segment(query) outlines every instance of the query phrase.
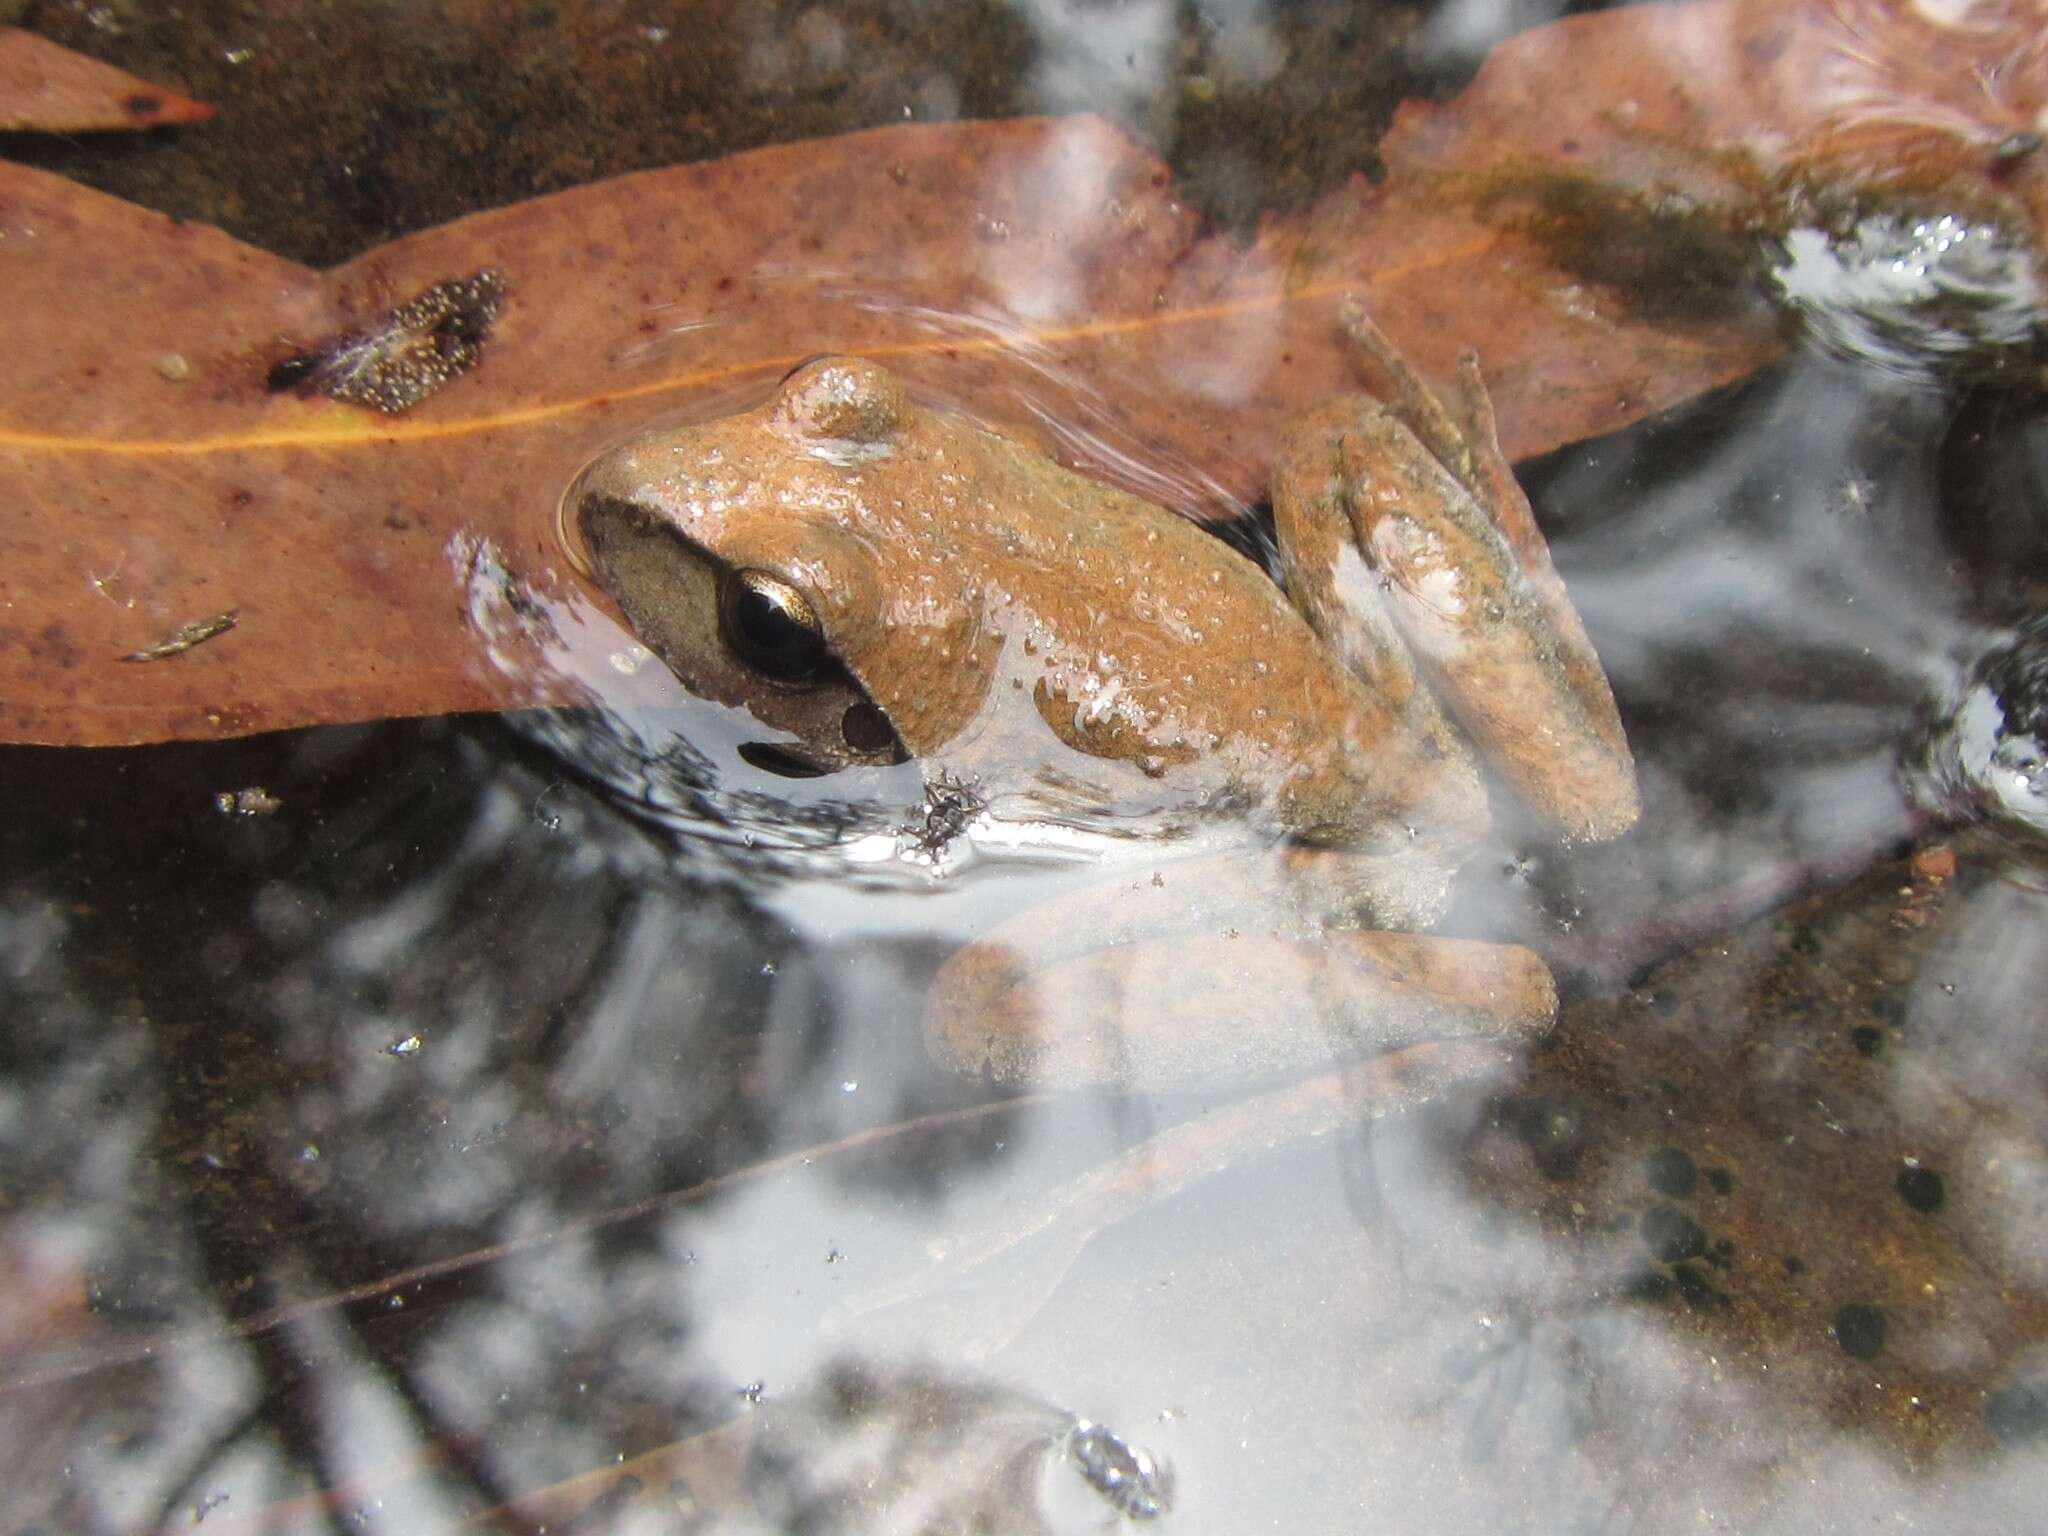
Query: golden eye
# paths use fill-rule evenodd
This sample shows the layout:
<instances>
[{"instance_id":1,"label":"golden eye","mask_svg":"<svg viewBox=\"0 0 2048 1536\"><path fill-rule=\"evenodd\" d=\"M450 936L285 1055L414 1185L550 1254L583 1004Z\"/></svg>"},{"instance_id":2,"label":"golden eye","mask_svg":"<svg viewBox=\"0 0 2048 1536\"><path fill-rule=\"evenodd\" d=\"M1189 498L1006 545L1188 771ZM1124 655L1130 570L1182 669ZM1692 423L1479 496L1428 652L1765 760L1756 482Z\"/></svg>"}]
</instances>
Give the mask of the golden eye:
<instances>
[{"instance_id":1,"label":"golden eye","mask_svg":"<svg viewBox=\"0 0 2048 1536\"><path fill-rule=\"evenodd\" d=\"M770 571L742 569L727 573L720 585L721 624L727 643L741 663L771 679L789 683L810 678L830 656L814 606L802 592Z\"/></svg>"}]
</instances>

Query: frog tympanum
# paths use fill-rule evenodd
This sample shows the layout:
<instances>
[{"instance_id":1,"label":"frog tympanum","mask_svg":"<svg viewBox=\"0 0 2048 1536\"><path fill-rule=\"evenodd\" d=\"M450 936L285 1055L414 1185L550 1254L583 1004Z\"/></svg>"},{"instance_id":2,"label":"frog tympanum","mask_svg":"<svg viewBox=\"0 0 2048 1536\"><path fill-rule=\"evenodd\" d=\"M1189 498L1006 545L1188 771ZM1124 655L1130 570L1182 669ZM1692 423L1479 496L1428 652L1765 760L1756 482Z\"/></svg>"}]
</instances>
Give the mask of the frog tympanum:
<instances>
[{"instance_id":1,"label":"frog tympanum","mask_svg":"<svg viewBox=\"0 0 2048 1536\"><path fill-rule=\"evenodd\" d=\"M898 378L872 361L830 356L799 366L760 409L629 441L586 466L568 494L590 568L647 645L696 693L745 705L779 737L754 760L794 774L916 757L932 782L969 785L983 799L1247 828L1240 851L1176 859L1009 920L946 962L927 1001L926 1044L945 1065L1010 1081L1208 1086L1306 1068L1432 1037L1541 1033L1557 1007L1549 970L1529 949L1419 934L1443 913L1452 876L1485 835L1489 810L1473 748L1557 834L1584 840L1618 835L1638 814L1633 764L1605 678L1499 447L1475 360L1463 359L1458 420L1354 306L1345 324L1393 382L1393 403L1353 398L1313 411L1285 436L1271 484L1284 591L1255 563L1185 518L1055 464L1031 445L909 397Z\"/></svg>"}]
</instances>

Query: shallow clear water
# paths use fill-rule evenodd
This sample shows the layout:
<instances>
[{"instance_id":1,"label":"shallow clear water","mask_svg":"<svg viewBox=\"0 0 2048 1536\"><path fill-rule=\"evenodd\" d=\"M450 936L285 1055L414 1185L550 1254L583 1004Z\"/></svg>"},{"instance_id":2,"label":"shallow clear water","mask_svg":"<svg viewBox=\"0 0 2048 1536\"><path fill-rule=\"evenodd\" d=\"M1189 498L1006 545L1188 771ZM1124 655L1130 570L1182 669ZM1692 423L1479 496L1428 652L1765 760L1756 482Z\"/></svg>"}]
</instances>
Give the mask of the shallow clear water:
<instances>
[{"instance_id":1,"label":"shallow clear water","mask_svg":"<svg viewBox=\"0 0 2048 1536\"><path fill-rule=\"evenodd\" d=\"M941 1072L922 1045L924 990L962 935L1099 873L1095 849L1023 853L913 765L792 781L745 762L746 717L685 699L594 604L556 615L580 675L607 680L603 710L338 726L232 742L86 752L5 748L0 855L0 1418L6 1531L1096 1530L1117 1519L1173 1530L2027 1530L2048 1495L2048 1102L2040 803L2048 443L2035 397L1952 345L1951 292L1940 313L1814 322L1781 363L1692 406L1521 467L1559 566L1611 677L1641 770L1642 824L1613 845L1561 850L1508 817L1462 876L1448 929L1530 944L1559 974L1567 1001L1550 1035L1422 1098L1381 1072L1360 1096L1010 1095ZM1034 6L1008 13L1028 40L1015 107L1173 115L1186 57L1170 8ZM1288 29L1249 3L1204 12L1212 54L1256 84L1285 87ZM755 22L760 70L797 79L849 36L826 8ZM1493 38L1483 6L1425 16L1405 55L1411 78L1451 78ZM1029 382L1073 457L1128 457L1101 405ZM2038 345L2004 293L1991 308L2001 358ZM1200 468L1167 460L1119 473L1199 489Z\"/></svg>"}]
</instances>

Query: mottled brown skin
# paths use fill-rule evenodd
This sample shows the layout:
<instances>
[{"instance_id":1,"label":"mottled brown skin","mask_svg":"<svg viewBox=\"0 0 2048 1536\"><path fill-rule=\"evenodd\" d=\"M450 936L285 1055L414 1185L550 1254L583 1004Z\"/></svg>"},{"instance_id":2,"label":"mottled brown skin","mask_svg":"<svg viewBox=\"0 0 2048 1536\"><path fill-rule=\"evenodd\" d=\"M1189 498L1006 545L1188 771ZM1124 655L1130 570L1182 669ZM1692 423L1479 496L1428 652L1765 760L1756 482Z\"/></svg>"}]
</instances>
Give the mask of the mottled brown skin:
<instances>
[{"instance_id":1,"label":"mottled brown skin","mask_svg":"<svg viewBox=\"0 0 2048 1536\"><path fill-rule=\"evenodd\" d=\"M1135 816L1173 809L1245 820L1284 854L1171 862L1147 884L1013 920L948 963L928 1005L927 1041L951 1065L1008 1079L1183 1086L1315 1066L1338 1054L1450 1034L1523 1034L1547 1028L1556 1004L1548 970L1527 950L1416 936L1440 914L1450 878L1486 832L1488 808L1469 737L1528 802L1571 836L1615 836L1637 814L1632 763L1602 675L1498 450L1475 368L1466 373L1469 421L1456 424L1359 316L1346 317L1395 380L1397 408L1355 399L1316 413L1292 436L1273 485L1288 591L1222 543L1170 512L1057 466L1032 446L908 399L892 374L862 359L822 358L795 371L760 410L632 440L586 468L569 497L595 573L652 649L693 689L746 707L785 733L790 756L824 769L904 752L993 800ZM776 681L751 670L720 608L738 571L765 573L802 596L832 660L810 676ZM1192 949L1176 932L1232 945L1194 1006L1166 985ZM895 733L886 750L873 743L875 707Z\"/></svg>"}]
</instances>

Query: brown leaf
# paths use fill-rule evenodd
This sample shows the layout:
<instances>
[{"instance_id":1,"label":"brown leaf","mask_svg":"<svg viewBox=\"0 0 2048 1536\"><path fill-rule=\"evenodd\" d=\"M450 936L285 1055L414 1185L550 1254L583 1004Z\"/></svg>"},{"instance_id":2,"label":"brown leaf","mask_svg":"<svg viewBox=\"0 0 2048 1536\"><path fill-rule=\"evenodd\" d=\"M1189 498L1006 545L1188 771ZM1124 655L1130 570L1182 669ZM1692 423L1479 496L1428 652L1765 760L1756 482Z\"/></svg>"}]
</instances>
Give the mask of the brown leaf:
<instances>
[{"instance_id":1,"label":"brown leaf","mask_svg":"<svg viewBox=\"0 0 2048 1536\"><path fill-rule=\"evenodd\" d=\"M1534 365L1505 319L1555 276L1531 246L1451 211L1420 216L1359 189L1306 224L1275 224L1247 251L1196 233L1161 167L1104 123L1085 119L892 129L623 178L461 221L392 243L324 276L36 172L0 166L0 247L17 318L1 382L0 507L11 557L0 571L0 735L77 745L216 735L382 715L488 708L576 696L575 686L530 666L568 637L539 625L540 603L578 586L555 536L556 499L583 461L638 427L766 386L805 355L843 349L885 358L931 392L1030 430L1039 416L1091 435L1066 447L1184 505L1256 495L1277 426L1304 403L1359 383L1334 316L1339 294L1363 290L1399 341L1439 371L1468 337L1484 335L1513 451L1528 452L1641 413L1744 371L1758 350L1738 329L1633 325L1616 305L1565 320L1583 339ZM486 269L500 273L507 297L475 367L399 417L265 387L273 365L447 282ZM118 663L180 625L234 608L235 631L149 668Z\"/></svg>"},{"instance_id":2,"label":"brown leaf","mask_svg":"<svg viewBox=\"0 0 2048 1536\"><path fill-rule=\"evenodd\" d=\"M132 129L201 121L215 115L211 107L64 48L21 29L0 27L0 131L61 132Z\"/></svg>"},{"instance_id":3,"label":"brown leaf","mask_svg":"<svg viewBox=\"0 0 2048 1536\"><path fill-rule=\"evenodd\" d=\"M1686 0L1573 17L1513 37L1491 53L1471 87L1448 107L1405 106L1381 153L1407 169L1481 177L1489 168L1591 173L1610 185L1741 208L1772 182L1945 193L1975 204L2002 201L2041 243L2048 243L2048 156L2040 145L2048 102L2048 9L2038 0L1934 8L1899 0Z\"/></svg>"},{"instance_id":4,"label":"brown leaf","mask_svg":"<svg viewBox=\"0 0 2048 1536\"><path fill-rule=\"evenodd\" d=\"M12 298L0 377L0 738L79 745L224 735L322 722L571 700L612 684L602 658L623 640L557 540L557 497L583 462L635 429L756 399L801 358L842 349L884 358L929 394L1050 439L1060 455L1200 517L1258 496L1280 424L1367 377L1335 324L1338 298L1355 291L1420 368L1443 378L1465 345L1481 349L1512 457L1608 430L1746 373L1780 347L1775 318L1722 272L1660 313L1640 308L1647 281L1715 262L1757 195L1753 161L1727 153L1769 127L1751 114L1827 62L1804 19L1781 41L1746 3L1705 1L1579 18L1512 40L1454 105L1408 112L1385 147L1385 185L1353 184L1241 245L1197 230L1162 165L1092 118L901 127L618 178L400 239L323 275L35 172L0 165L0 278ZM119 662L194 620L234 609L236 629L148 667ZM345 398L408 406L395 415L314 392L340 367L363 385ZM1703 212L1671 220L1658 200L1677 187ZM399 387L359 374L394 359L411 371ZM1560 187L1590 195L1560 216Z\"/></svg>"}]
</instances>

